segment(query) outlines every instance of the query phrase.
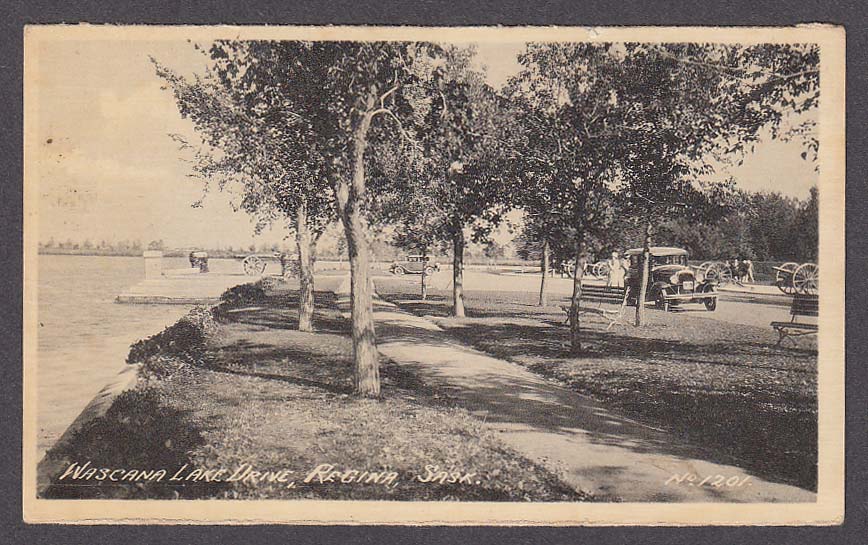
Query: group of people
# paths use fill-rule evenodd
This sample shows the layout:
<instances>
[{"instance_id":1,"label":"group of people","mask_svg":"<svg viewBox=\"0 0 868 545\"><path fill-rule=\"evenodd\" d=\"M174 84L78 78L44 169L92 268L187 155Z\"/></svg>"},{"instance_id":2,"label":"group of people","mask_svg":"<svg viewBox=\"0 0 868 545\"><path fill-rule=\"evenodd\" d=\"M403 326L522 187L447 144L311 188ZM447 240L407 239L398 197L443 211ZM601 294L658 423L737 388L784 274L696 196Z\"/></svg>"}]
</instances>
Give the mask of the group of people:
<instances>
[{"instance_id":1,"label":"group of people","mask_svg":"<svg viewBox=\"0 0 868 545\"><path fill-rule=\"evenodd\" d=\"M630 266L630 260L625 257L622 258L618 251L614 251L609 259L607 260L608 270L607 286L621 288L625 287L625 278Z\"/></svg>"},{"instance_id":2,"label":"group of people","mask_svg":"<svg viewBox=\"0 0 868 545\"><path fill-rule=\"evenodd\" d=\"M621 288L625 287L626 278L630 267L630 259L622 255L617 251L613 251L606 262L608 266L607 281L607 286ZM725 262L730 270L732 278L741 283L754 283L754 267L752 261L748 259L742 259L734 258ZM587 262L585 267L590 266L591 262ZM554 269L550 272L554 275ZM562 275L565 274L562 270Z\"/></svg>"},{"instance_id":3,"label":"group of people","mask_svg":"<svg viewBox=\"0 0 868 545\"><path fill-rule=\"evenodd\" d=\"M754 270L752 261L747 259L739 260L738 258L734 258L728 262L732 277L739 282L744 283L754 283Z\"/></svg>"}]
</instances>

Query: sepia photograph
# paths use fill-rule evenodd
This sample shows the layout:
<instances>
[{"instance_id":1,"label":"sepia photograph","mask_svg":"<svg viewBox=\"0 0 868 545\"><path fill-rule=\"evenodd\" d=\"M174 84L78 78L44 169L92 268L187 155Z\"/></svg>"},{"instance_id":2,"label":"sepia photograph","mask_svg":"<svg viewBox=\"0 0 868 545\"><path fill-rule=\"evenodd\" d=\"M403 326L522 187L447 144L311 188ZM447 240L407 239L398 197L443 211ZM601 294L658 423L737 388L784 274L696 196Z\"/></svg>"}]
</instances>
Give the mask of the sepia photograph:
<instances>
[{"instance_id":1,"label":"sepia photograph","mask_svg":"<svg viewBox=\"0 0 868 545\"><path fill-rule=\"evenodd\" d=\"M28 522L532 525L643 524L838 524L843 519L844 249L844 32L840 27L814 24L786 28L656 27L208 27L48 25L25 27L24 380L24 517Z\"/></svg>"}]
</instances>

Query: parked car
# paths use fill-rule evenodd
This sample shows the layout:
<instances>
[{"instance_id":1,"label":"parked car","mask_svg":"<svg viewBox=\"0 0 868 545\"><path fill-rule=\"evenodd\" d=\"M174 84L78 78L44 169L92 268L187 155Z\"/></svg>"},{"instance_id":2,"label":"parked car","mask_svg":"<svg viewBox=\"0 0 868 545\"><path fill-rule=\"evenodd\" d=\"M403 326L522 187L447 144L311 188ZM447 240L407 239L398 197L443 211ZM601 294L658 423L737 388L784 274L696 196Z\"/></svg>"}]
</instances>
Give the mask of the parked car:
<instances>
[{"instance_id":1,"label":"parked car","mask_svg":"<svg viewBox=\"0 0 868 545\"><path fill-rule=\"evenodd\" d=\"M717 298L716 283L706 279L701 272L696 272L688 266L688 252L682 248L664 247L651 247L650 273L644 301L649 302L653 301L656 307L662 310L668 310L672 307L688 303L704 304L707 310L712 311L716 309ZM627 273L626 285L632 294L638 293L641 281L641 260L643 249L629 249L624 254L630 261L630 267ZM630 303L636 305L636 296L632 295Z\"/></svg>"},{"instance_id":2,"label":"parked car","mask_svg":"<svg viewBox=\"0 0 868 545\"><path fill-rule=\"evenodd\" d=\"M415 255L408 255L406 259L393 262L390 268L390 272L397 275L410 274L420 274L424 271L426 275L430 275L440 270L439 264L429 256Z\"/></svg>"}]
</instances>

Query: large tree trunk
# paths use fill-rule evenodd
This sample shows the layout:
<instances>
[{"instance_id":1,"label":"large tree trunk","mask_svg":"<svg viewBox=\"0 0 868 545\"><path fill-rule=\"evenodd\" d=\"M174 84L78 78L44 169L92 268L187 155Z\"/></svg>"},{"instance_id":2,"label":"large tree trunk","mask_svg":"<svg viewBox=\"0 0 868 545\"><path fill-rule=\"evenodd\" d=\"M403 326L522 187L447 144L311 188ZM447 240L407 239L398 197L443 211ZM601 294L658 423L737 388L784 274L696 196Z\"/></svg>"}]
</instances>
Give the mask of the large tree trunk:
<instances>
[{"instance_id":1,"label":"large tree trunk","mask_svg":"<svg viewBox=\"0 0 868 545\"><path fill-rule=\"evenodd\" d=\"M299 330L308 332L313 330L312 321L314 310L314 282L310 231L307 221L307 208L303 202L296 210L296 237L299 265L298 275L300 284L299 295Z\"/></svg>"},{"instance_id":2,"label":"large tree trunk","mask_svg":"<svg viewBox=\"0 0 868 545\"><path fill-rule=\"evenodd\" d=\"M369 251L362 209L365 189L365 179L364 156L367 145L367 133L372 117L370 112L362 116L353 133L352 182L340 181L336 183L336 193L341 220L345 231L351 275L351 308L352 338L355 368L355 390L358 395L369 397L378 397L380 392L379 363L373 317L371 284L369 278ZM373 102L371 98L369 108Z\"/></svg>"},{"instance_id":3,"label":"large tree trunk","mask_svg":"<svg viewBox=\"0 0 868 545\"><path fill-rule=\"evenodd\" d=\"M547 277L549 272L550 252L550 246L548 240L544 240L542 245L541 268L542 275L541 280L539 298L539 306L543 307L547 305L547 295L546 291L547 285Z\"/></svg>"},{"instance_id":4,"label":"large tree trunk","mask_svg":"<svg viewBox=\"0 0 868 545\"><path fill-rule=\"evenodd\" d=\"M454 227L453 238L453 316L461 318L465 317L465 311L463 287L464 252L465 240L462 226L458 224Z\"/></svg>"},{"instance_id":5,"label":"large tree trunk","mask_svg":"<svg viewBox=\"0 0 868 545\"><path fill-rule=\"evenodd\" d=\"M577 355L581 353L580 312L580 305L582 290L582 281L584 273L584 266L583 245L580 240L576 242L575 250L574 271L574 277L569 318L570 332L570 354Z\"/></svg>"},{"instance_id":6,"label":"large tree trunk","mask_svg":"<svg viewBox=\"0 0 868 545\"><path fill-rule=\"evenodd\" d=\"M641 265L641 277L639 287L639 292L637 295L637 305L635 317L635 325L639 326L643 323L645 314L645 296L648 286L650 271L650 249L652 233L652 223L648 220L646 227L643 243L643 249Z\"/></svg>"}]
</instances>

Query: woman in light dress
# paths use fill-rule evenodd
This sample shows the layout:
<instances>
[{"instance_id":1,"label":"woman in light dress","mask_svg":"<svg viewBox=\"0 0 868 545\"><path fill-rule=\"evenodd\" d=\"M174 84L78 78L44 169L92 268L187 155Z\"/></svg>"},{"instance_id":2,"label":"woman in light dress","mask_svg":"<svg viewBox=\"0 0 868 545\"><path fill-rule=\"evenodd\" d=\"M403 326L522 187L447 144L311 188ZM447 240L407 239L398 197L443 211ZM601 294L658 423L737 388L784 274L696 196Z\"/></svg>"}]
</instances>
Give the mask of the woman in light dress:
<instances>
[{"instance_id":1,"label":"woman in light dress","mask_svg":"<svg viewBox=\"0 0 868 545\"><path fill-rule=\"evenodd\" d=\"M754 269L752 261L747 259L742 262L745 264L746 272L745 276L743 279L744 282L755 283L754 274Z\"/></svg>"},{"instance_id":2,"label":"woman in light dress","mask_svg":"<svg viewBox=\"0 0 868 545\"><path fill-rule=\"evenodd\" d=\"M610 258L607 262L609 270L608 274L607 285L609 287L623 288L625 284L625 280L626 270L620 257L619 253L616 251L612 253Z\"/></svg>"}]
</instances>

